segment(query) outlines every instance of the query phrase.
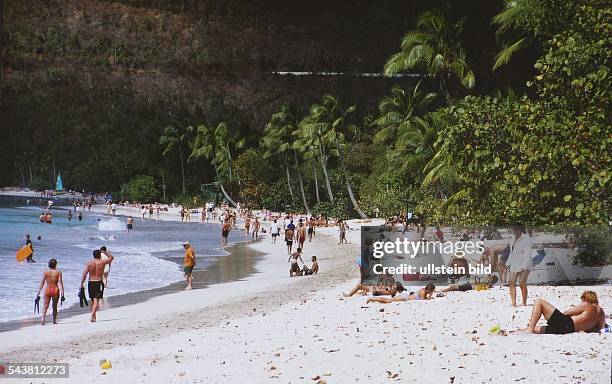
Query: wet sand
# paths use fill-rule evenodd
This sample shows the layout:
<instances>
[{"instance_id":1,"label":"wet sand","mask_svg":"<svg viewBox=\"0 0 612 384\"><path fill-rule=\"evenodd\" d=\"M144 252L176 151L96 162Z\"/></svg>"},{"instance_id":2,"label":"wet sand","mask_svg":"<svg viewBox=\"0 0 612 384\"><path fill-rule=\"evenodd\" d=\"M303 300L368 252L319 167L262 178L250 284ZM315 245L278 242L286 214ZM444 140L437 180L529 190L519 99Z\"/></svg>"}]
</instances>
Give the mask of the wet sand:
<instances>
[{"instance_id":1,"label":"wet sand","mask_svg":"<svg viewBox=\"0 0 612 384\"><path fill-rule=\"evenodd\" d=\"M262 259L263 254L248 246L254 241L245 241L229 246L224 250L230 253L224 256L214 256L215 262L205 270L196 268L193 273L193 289L204 289L216 284L238 281L250 276L256 272L255 264ZM147 301L154 297L183 291L186 286L186 282L177 282L163 287L108 297L103 300L101 310L131 305ZM33 317L0 323L0 333L40 324L40 314ZM89 313L90 307L82 308L78 305L73 305L68 308L60 310L58 317L62 321L78 315ZM178 252L171 253L155 254L153 255L174 262L180 265L183 257L171 257ZM51 309L47 314L47 322L52 323ZM109 286L112 291L112 271L109 277Z\"/></svg>"}]
</instances>

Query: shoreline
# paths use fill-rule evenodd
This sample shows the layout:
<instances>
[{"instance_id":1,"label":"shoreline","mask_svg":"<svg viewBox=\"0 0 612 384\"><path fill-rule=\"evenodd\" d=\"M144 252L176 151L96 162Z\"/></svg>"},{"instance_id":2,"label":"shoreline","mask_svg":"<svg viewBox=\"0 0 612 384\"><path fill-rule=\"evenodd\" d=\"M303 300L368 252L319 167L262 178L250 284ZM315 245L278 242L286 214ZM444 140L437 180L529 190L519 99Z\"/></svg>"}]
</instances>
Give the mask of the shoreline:
<instances>
[{"instance_id":1,"label":"shoreline","mask_svg":"<svg viewBox=\"0 0 612 384\"><path fill-rule=\"evenodd\" d=\"M578 303L581 292L588 289L596 291L610 323L612 307L612 286L529 286L528 306L511 308L508 288L499 286L484 291L452 292L430 301L397 302L385 305L366 302L366 297L343 298L342 293L348 291L360 277L354 260L359 253L359 222L355 220L347 234L349 245L338 245L337 227L319 228L314 243L305 243L304 261L317 254L321 271L319 275L289 278L286 250L282 240L273 246L267 233L257 242L238 245L261 254L261 259L254 263L255 273L241 280L158 296L141 303L105 309L98 313L98 323L88 323L88 313L61 320L59 325L33 326L2 333L3 343L0 347L0 361L66 362L70 364L70 378L52 380L58 383L184 383L188 382L225 383L229 382L268 383L272 382L307 383L403 382L412 383L539 383L553 376L558 384L607 382L612 365L612 333L553 335L489 335L488 330L495 325L510 330L524 327L528 322L533 301L540 296L562 311ZM112 368L104 371L98 364L101 359L112 361ZM15 382L41 383L49 381L30 379Z\"/></svg>"},{"instance_id":2,"label":"shoreline","mask_svg":"<svg viewBox=\"0 0 612 384\"><path fill-rule=\"evenodd\" d=\"M240 280L209 285L206 289L183 290L154 297L146 301L118 307L102 309L98 316L98 322L92 324L88 322L89 311L67 318L60 317L59 325L31 326L1 333L4 341L0 349L0 360L7 360L8 356L13 361L47 361L53 350L59 349L67 354L64 359L75 359L91 350L105 349L136 342L140 339L157 338L170 334L174 331L186 329L194 323L194 319L207 319L196 328L220 325L223 319L239 316L250 316L272 311L282 303L292 302L297 297L306 296L324 286L334 286L338 283L356 279L358 275L353 256L337 258L337 248L352 248L348 254L357 254L357 244L340 246L326 233L317 233L316 242L305 247L305 255L317 254L322 271L316 276L289 278L284 244L271 244L268 236L262 237L260 241L242 245L251 251L261 253L261 259L254 264L255 273ZM103 340L117 340L104 345L81 349L80 346L92 345L91 337L95 333ZM29 341L35 338L39 344L33 347ZM292 288L292 296L285 295L287 288Z\"/></svg>"},{"instance_id":3,"label":"shoreline","mask_svg":"<svg viewBox=\"0 0 612 384\"><path fill-rule=\"evenodd\" d=\"M215 284L230 283L252 276L256 271L256 265L261 259L263 254L253 250L248 246L252 241L239 241L225 248L229 255L216 257L214 264L205 269L194 270L193 274L194 278L193 285L195 290L206 289ZM185 281L176 281L161 287L106 297L101 305L101 310L108 308L117 308L146 302L155 297L184 291ZM40 325L40 315L21 319L17 319L4 322L0 322L0 333L21 329L27 327ZM227 280L219 277L221 262L231 264L249 262L245 266L247 270L238 272ZM74 304L58 312L58 317L66 320L89 312L89 307L80 308L78 304ZM47 315L47 320L50 320L50 311Z\"/></svg>"}]
</instances>

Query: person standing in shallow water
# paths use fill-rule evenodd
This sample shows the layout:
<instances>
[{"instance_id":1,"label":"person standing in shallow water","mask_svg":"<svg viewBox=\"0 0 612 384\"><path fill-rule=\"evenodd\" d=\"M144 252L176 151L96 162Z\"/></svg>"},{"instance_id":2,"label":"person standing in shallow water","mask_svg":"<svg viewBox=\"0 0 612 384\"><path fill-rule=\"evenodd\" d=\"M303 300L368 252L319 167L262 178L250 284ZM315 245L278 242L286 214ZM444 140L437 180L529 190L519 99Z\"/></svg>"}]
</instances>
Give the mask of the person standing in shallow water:
<instances>
[{"instance_id":1,"label":"person standing in shallow water","mask_svg":"<svg viewBox=\"0 0 612 384\"><path fill-rule=\"evenodd\" d=\"M49 270L44 272L37 295L37 300L39 297L44 285L46 284L44 299L44 307L41 321L41 325L45 325L46 316L50 302L52 301L52 308L53 324L57 324L57 318L58 310L57 305L60 298L64 302L64 288L62 275L61 271L56 270L57 263L57 259L51 259L48 264Z\"/></svg>"},{"instance_id":2,"label":"person standing in shallow water","mask_svg":"<svg viewBox=\"0 0 612 384\"><path fill-rule=\"evenodd\" d=\"M130 233L133 231L133 218L132 216L128 216L127 221L127 232Z\"/></svg>"},{"instance_id":3,"label":"person standing in shallow water","mask_svg":"<svg viewBox=\"0 0 612 384\"><path fill-rule=\"evenodd\" d=\"M253 224L252 238L255 240L259 239L258 238L258 234L260 230L261 224L258 219L258 217L255 217Z\"/></svg>"},{"instance_id":4,"label":"person standing in shallow water","mask_svg":"<svg viewBox=\"0 0 612 384\"><path fill-rule=\"evenodd\" d=\"M27 246L29 245L32 251L32 253L27 257L26 261L29 263L35 263L35 261L33 258L34 251L33 246L33 244L30 238L30 236L31 235L27 234L25 236L25 245Z\"/></svg>"},{"instance_id":5,"label":"person standing in shallow water","mask_svg":"<svg viewBox=\"0 0 612 384\"><path fill-rule=\"evenodd\" d=\"M227 245L228 237L230 231L232 227L230 219L226 219L223 223L222 227L221 240L221 246L225 246Z\"/></svg>"},{"instance_id":6,"label":"person standing in shallow water","mask_svg":"<svg viewBox=\"0 0 612 384\"><path fill-rule=\"evenodd\" d=\"M187 284L185 290L192 290L192 274L195 264L195 253L189 242L185 242L183 245L185 250L184 260L183 264L184 274Z\"/></svg>"}]
</instances>

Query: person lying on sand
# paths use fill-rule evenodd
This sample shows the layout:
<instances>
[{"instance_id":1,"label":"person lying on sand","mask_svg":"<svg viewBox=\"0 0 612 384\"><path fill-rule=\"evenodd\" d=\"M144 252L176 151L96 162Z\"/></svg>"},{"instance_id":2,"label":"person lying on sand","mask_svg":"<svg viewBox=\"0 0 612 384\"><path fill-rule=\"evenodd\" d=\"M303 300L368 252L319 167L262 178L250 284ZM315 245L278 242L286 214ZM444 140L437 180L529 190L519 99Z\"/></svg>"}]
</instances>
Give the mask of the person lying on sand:
<instances>
[{"instance_id":1,"label":"person lying on sand","mask_svg":"<svg viewBox=\"0 0 612 384\"><path fill-rule=\"evenodd\" d=\"M432 295L435 290L435 285L430 283L425 286L425 287L420 289L415 292L411 292L407 295L403 295L389 298L381 297L373 297L368 299L366 303L376 302L385 304L400 301L423 300L428 300L432 299Z\"/></svg>"},{"instance_id":2,"label":"person lying on sand","mask_svg":"<svg viewBox=\"0 0 612 384\"><path fill-rule=\"evenodd\" d=\"M343 297L351 297L356 294L365 295L371 294L375 296L389 295L393 297L398 293L406 291L401 282L397 282L392 285L388 286L383 286L379 285L377 286L373 286L362 284L358 284L348 293L343 293Z\"/></svg>"},{"instance_id":3,"label":"person lying on sand","mask_svg":"<svg viewBox=\"0 0 612 384\"><path fill-rule=\"evenodd\" d=\"M585 291L581 296L581 304L569 309L562 313L551 304L542 299L537 299L534 303L529 325L527 328L517 330L509 333L518 334L564 334L576 332L598 332L605 327L605 314L603 309L599 305L597 295L594 291ZM547 320L547 326L535 326L542 316Z\"/></svg>"}]
</instances>

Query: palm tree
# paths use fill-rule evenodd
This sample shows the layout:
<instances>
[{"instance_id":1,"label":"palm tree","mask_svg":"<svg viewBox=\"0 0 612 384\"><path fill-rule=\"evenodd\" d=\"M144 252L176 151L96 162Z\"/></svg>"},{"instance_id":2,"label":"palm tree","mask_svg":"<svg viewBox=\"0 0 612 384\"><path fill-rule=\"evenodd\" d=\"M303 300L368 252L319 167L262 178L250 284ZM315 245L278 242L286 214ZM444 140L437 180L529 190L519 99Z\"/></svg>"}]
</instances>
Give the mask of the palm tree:
<instances>
[{"instance_id":1,"label":"palm tree","mask_svg":"<svg viewBox=\"0 0 612 384\"><path fill-rule=\"evenodd\" d=\"M185 158L184 152L188 147L194 132L194 126L189 126L185 128L176 128L173 126L169 126L164 129L164 134L159 138L159 142L164 148L162 155L165 156L176 148L178 150L181 168L182 182L182 190L183 196L186 192Z\"/></svg>"},{"instance_id":2,"label":"palm tree","mask_svg":"<svg viewBox=\"0 0 612 384\"><path fill-rule=\"evenodd\" d=\"M438 134L444 127L447 123L448 116L444 110L429 113L423 120L422 139L421 149L415 152L423 154L418 164L423 164L422 167L423 178L422 185L426 187L443 178L452 172L452 165L447 152L439 147Z\"/></svg>"},{"instance_id":3,"label":"palm tree","mask_svg":"<svg viewBox=\"0 0 612 384\"><path fill-rule=\"evenodd\" d=\"M237 135L232 135L226 123L224 122L218 124L216 128L209 127L204 124L199 125L192 146L192 151L189 157L189 161L194 161L200 158L205 158L209 160L214 167L216 176L222 193L229 203L236 207L236 204L227 193L223 185L225 179L232 180L232 152L237 150L243 147L245 143L244 139L240 139Z\"/></svg>"},{"instance_id":4,"label":"palm tree","mask_svg":"<svg viewBox=\"0 0 612 384\"><path fill-rule=\"evenodd\" d=\"M347 122L347 117L355 111L355 106L351 106L345 109L337 98L330 95L324 95L321 104L315 104L311 109L311 114L312 120L309 124L314 125L321 135L319 142L323 146L324 142L333 145L333 150L329 151L330 155L338 156L340 168L344 177L349 197L354 208L361 218L368 218L360 208L353 193L347 169L346 169L342 153L347 146L346 137L356 140L359 136L359 131L356 126Z\"/></svg>"},{"instance_id":5,"label":"palm tree","mask_svg":"<svg viewBox=\"0 0 612 384\"><path fill-rule=\"evenodd\" d=\"M293 189L291 183L289 162L288 159L288 152L292 150L293 134L293 129L290 124L287 124L287 118L291 113L290 109L291 107L287 105L283 105L280 111L272 115L270 122L266 126L260 145L264 151L263 156L266 159L276 156L282 156L284 162L282 166L285 170L288 187L290 194L292 202L294 198Z\"/></svg>"},{"instance_id":6,"label":"palm tree","mask_svg":"<svg viewBox=\"0 0 612 384\"><path fill-rule=\"evenodd\" d=\"M378 127L379 131L374 135L374 143L382 143L393 142L406 131L414 130L415 124L418 124L417 118L426 112L429 105L435 99L436 95L434 92L426 94L420 90L421 81L414 86L405 90L399 86L394 86L391 90L391 95L383 99L379 104L380 117L374 121L374 125Z\"/></svg>"},{"instance_id":7,"label":"palm tree","mask_svg":"<svg viewBox=\"0 0 612 384\"><path fill-rule=\"evenodd\" d=\"M294 132L296 139L293 144L293 148L301 152L308 153L308 157L312 159L315 158L319 160L322 168L328 196L330 201L333 202L334 198L332 190L327 167L329 158L328 149L329 143L324 142L324 138L327 133L328 125L325 121L321 121L324 114L324 110L322 106L318 104L313 104L309 110L309 114L300 122L298 130Z\"/></svg>"},{"instance_id":8,"label":"palm tree","mask_svg":"<svg viewBox=\"0 0 612 384\"><path fill-rule=\"evenodd\" d=\"M299 125L303 117L303 108L298 105L284 105L278 113L274 114L269 125L265 128L269 130L268 135L268 143L266 143L266 136L264 136L264 145L269 148L272 147L271 152L284 155L287 180L289 186L292 199L294 197L292 192L290 180L290 173L288 156L290 151L293 152L294 163L294 167L298 177L303 206L306 212L310 215L310 210L307 201L305 193L301 167L300 168L301 161L298 161L298 154L301 159L303 152L301 146L295 146L295 132L299 129Z\"/></svg>"},{"instance_id":9,"label":"palm tree","mask_svg":"<svg viewBox=\"0 0 612 384\"><path fill-rule=\"evenodd\" d=\"M428 75L437 78L441 91L450 105L451 99L449 88L449 82L453 76L466 88L471 89L475 83L474 74L467 64L463 47L460 37L463 27L463 22L451 23L442 11L426 12L419 17L415 30L407 33L403 38L401 44L401 51L391 56L384 67L384 75L393 75L404 71L422 68L426 70Z\"/></svg>"},{"instance_id":10,"label":"palm tree","mask_svg":"<svg viewBox=\"0 0 612 384\"><path fill-rule=\"evenodd\" d=\"M492 24L497 26L496 36L503 49L496 55L493 69L495 70L508 63L517 52L527 47L547 40L566 27L567 23L574 17L576 8L576 1L526 0L504 0L504 8L492 18Z\"/></svg>"}]
</instances>

